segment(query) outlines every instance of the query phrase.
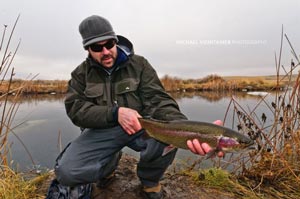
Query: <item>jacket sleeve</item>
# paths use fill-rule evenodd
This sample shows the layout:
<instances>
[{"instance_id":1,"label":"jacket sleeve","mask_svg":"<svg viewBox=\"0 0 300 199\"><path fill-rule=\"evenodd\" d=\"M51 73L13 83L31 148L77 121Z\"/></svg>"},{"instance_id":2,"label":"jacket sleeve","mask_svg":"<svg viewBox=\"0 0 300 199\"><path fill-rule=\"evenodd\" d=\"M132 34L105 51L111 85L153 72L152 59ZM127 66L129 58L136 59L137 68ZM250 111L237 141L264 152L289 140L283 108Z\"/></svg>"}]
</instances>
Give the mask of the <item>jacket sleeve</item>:
<instances>
[{"instance_id":1,"label":"jacket sleeve","mask_svg":"<svg viewBox=\"0 0 300 199\"><path fill-rule=\"evenodd\" d=\"M144 68L142 72L140 87L141 96L143 103L144 109L142 114L145 116L146 115L156 119L169 121L172 120L183 120L188 118L184 114L180 112L178 105L174 99L166 92L161 83L158 77L156 72L145 58L143 64Z\"/></svg>"},{"instance_id":2,"label":"jacket sleeve","mask_svg":"<svg viewBox=\"0 0 300 199\"><path fill-rule=\"evenodd\" d=\"M96 104L90 99L85 96L84 91L86 86L85 79L85 74L80 73L75 70L71 75L72 77L68 84L68 89L67 94L65 100L65 106L67 114L73 123L78 126L84 128L105 128L117 125L117 120L113 117L114 107L101 106Z\"/></svg>"}]
</instances>

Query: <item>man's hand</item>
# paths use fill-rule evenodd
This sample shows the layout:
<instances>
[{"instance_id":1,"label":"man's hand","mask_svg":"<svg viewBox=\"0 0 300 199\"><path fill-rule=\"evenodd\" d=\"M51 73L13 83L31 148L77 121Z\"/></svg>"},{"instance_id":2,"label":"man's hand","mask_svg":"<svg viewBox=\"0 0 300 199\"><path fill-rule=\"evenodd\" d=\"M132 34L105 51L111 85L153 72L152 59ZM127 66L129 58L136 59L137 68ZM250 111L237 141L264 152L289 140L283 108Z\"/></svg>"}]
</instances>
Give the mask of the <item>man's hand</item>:
<instances>
[{"instance_id":1,"label":"man's hand","mask_svg":"<svg viewBox=\"0 0 300 199\"><path fill-rule=\"evenodd\" d=\"M129 108L121 107L118 110L118 121L119 123L126 132L126 133L130 135L134 134L140 130L142 128L138 120L138 118L140 118L141 117L137 111Z\"/></svg>"},{"instance_id":2,"label":"man's hand","mask_svg":"<svg viewBox=\"0 0 300 199\"><path fill-rule=\"evenodd\" d=\"M193 140L188 140L187 143L188 148L194 153L197 154L204 156L205 155L213 149L206 143L201 143L199 140L195 139ZM212 123L219 125L223 125L223 122L220 120L216 120L216 121ZM217 155L220 157L224 156L224 154L223 152L219 152Z\"/></svg>"}]
</instances>

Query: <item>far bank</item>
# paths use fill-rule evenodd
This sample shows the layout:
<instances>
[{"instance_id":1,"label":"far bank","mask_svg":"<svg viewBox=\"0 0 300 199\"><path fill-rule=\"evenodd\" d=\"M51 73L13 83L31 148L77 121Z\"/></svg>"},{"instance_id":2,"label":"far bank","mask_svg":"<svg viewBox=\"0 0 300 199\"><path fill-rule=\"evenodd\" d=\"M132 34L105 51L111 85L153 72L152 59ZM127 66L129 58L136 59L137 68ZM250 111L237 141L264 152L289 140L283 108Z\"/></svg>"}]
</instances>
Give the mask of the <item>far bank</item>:
<instances>
[{"instance_id":1,"label":"far bank","mask_svg":"<svg viewBox=\"0 0 300 199\"><path fill-rule=\"evenodd\" d=\"M193 79L184 79L176 77L166 75L161 78L162 84L168 92L179 92L202 91L271 91L276 89L283 90L294 84L299 75L283 76L278 76L274 75L266 76L226 76L222 77L217 75L209 75L203 78ZM11 82L11 90L10 94L15 94L22 87L22 94L62 94L66 93L67 89L68 80L28 80L16 79ZM0 87L0 93L6 93L7 89L7 86L10 82L5 80Z\"/></svg>"}]
</instances>

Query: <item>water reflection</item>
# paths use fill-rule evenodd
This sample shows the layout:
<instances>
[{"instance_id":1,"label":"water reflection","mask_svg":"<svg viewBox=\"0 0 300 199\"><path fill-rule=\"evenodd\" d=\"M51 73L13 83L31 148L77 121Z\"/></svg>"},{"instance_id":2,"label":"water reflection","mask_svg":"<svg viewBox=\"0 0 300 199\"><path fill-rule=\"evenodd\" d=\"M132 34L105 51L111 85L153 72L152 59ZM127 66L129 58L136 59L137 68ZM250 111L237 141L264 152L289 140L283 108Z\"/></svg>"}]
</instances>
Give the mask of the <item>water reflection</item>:
<instances>
[{"instance_id":1,"label":"water reflection","mask_svg":"<svg viewBox=\"0 0 300 199\"><path fill-rule=\"evenodd\" d=\"M36 95L22 95L17 97L18 102L21 103L34 103L38 101L43 101L47 102L60 101L62 102L64 100L65 96L65 94L40 94ZM11 95L9 96L8 97L8 102L11 102L16 101L16 96ZM4 99L3 97L0 101L3 101Z\"/></svg>"},{"instance_id":2,"label":"water reflection","mask_svg":"<svg viewBox=\"0 0 300 199\"><path fill-rule=\"evenodd\" d=\"M233 92L227 91L229 92L215 91L205 91L201 92L173 92L169 94L175 99L188 98L200 97L199 98L209 101L207 102L217 102L223 99L224 98L229 98L234 97L234 98L239 100L246 99L261 99L262 97L262 96L258 94L256 95L250 95L246 92ZM271 92L268 94L273 95L275 94Z\"/></svg>"},{"instance_id":3,"label":"water reflection","mask_svg":"<svg viewBox=\"0 0 300 199\"><path fill-rule=\"evenodd\" d=\"M216 102L220 100L225 97L229 97L232 96L228 93L224 92L177 92L175 93L171 93L171 96L175 98L176 99L186 98L190 98L199 97L206 100L210 102Z\"/></svg>"},{"instance_id":4,"label":"water reflection","mask_svg":"<svg viewBox=\"0 0 300 199\"><path fill-rule=\"evenodd\" d=\"M175 100L179 100L183 98L193 98L198 97L202 99L206 100L209 102L217 102L223 99L224 98L230 98L233 96L237 99L260 99L263 97L259 95L250 95L246 93L248 92L233 92L211 91L204 91L200 92L198 91L196 92L173 92L169 93ZM29 103L39 101L44 101L48 102L55 101L63 101L65 97L65 94L40 94L36 95L23 95L19 97L18 98L18 102L23 103ZM8 101L11 102L15 100L15 96L10 95L8 98ZM4 101L3 97L0 101ZM270 93L271 95L274 93Z\"/></svg>"},{"instance_id":5,"label":"water reflection","mask_svg":"<svg viewBox=\"0 0 300 199\"><path fill-rule=\"evenodd\" d=\"M63 103L65 95L26 95L20 98L20 105L14 125L20 125L13 130L22 140L30 152L36 164L45 167L52 168L56 158L60 151L59 146L60 139L63 146L75 138L80 134L80 129L72 124L65 112L64 103ZM243 107L253 108L261 98L260 96L247 95L246 92L235 93L221 92L194 92L190 93L187 92L183 93L172 93L171 95L175 98L184 114L191 120L204 121L211 122L217 119L223 120L232 96L236 98ZM19 164L20 169L28 169L32 163L23 147L15 137L11 134L10 139L12 145L11 149L15 163ZM179 150L177 157L180 162L185 162L200 158L186 150ZM228 116L225 126L230 127L232 116ZM268 106L261 106L258 112L267 112ZM213 162L205 160L202 166L209 166ZM138 154L132 151L126 149L128 153L138 156ZM9 99L12 100L14 96L10 96ZM221 161L227 161L225 159Z\"/></svg>"}]
</instances>

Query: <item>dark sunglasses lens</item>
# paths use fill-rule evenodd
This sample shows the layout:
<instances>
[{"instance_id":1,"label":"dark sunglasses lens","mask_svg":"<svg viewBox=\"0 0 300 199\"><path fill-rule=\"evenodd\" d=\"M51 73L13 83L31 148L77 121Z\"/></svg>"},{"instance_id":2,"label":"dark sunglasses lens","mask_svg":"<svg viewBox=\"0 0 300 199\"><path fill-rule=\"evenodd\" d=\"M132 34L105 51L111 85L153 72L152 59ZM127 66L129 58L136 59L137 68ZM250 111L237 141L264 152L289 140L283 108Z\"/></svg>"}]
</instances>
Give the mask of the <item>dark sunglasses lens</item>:
<instances>
[{"instance_id":1,"label":"dark sunglasses lens","mask_svg":"<svg viewBox=\"0 0 300 199\"><path fill-rule=\"evenodd\" d=\"M112 48L115 44L115 41L113 40L109 40L109 41L104 44L105 45L96 44L92 44L90 47L92 51L97 52L102 52L104 46L107 50L108 50Z\"/></svg>"},{"instance_id":2,"label":"dark sunglasses lens","mask_svg":"<svg viewBox=\"0 0 300 199\"><path fill-rule=\"evenodd\" d=\"M109 40L108 42L104 44L104 47L109 50L110 49L115 45L115 41L113 40Z\"/></svg>"},{"instance_id":3,"label":"dark sunglasses lens","mask_svg":"<svg viewBox=\"0 0 300 199\"><path fill-rule=\"evenodd\" d=\"M103 50L103 46L102 45L94 44L90 46L90 49L95 52L101 52Z\"/></svg>"}]
</instances>

